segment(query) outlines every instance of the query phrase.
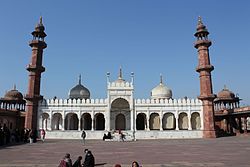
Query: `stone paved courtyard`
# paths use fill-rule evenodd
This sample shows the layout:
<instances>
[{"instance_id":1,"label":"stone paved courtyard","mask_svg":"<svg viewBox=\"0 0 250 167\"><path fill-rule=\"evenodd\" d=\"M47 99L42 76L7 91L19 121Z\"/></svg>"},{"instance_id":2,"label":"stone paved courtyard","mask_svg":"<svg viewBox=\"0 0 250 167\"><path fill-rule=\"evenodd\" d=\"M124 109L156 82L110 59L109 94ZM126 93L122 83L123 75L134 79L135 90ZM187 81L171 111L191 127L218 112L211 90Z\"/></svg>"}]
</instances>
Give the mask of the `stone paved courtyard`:
<instances>
[{"instance_id":1,"label":"stone paved courtyard","mask_svg":"<svg viewBox=\"0 0 250 167\"><path fill-rule=\"evenodd\" d=\"M27 144L4 147L0 147L0 167L8 167L12 166L25 167L54 167L58 166L60 160L66 152L69 152L73 161L77 158L78 155L83 155L83 150L86 148L90 149L94 155L98 166L112 167L114 164L118 163L122 164L122 167L129 167L132 161L136 160L144 167L192 167L196 166L203 167L226 167L230 166L235 167L250 167L250 136L237 136L235 137L228 137L213 139L188 139L166 140L141 140L133 142L106 142L99 140L87 140L86 145L82 145L80 140L48 140L44 143L40 142L32 144Z\"/></svg>"}]
</instances>

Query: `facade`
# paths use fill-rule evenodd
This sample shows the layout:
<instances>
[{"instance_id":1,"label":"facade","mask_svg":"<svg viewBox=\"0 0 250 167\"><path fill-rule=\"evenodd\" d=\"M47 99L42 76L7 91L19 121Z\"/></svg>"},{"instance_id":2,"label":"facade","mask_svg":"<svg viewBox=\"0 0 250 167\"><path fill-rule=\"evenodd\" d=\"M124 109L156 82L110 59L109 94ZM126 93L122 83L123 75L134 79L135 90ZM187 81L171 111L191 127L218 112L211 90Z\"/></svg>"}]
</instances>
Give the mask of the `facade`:
<instances>
[{"instance_id":1,"label":"facade","mask_svg":"<svg viewBox=\"0 0 250 167\"><path fill-rule=\"evenodd\" d=\"M102 139L104 133L111 132L115 133L122 131L125 135L127 140L146 139L187 138L213 138L227 134L232 135L242 133L247 133L250 120L250 107L239 107L239 98L235 96L232 92L225 88L217 95L213 94L212 81L211 73L214 68L210 62L209 48L212 43L208 38L209 32L199 16L198 24L194 35L197 39L194 46L198 52L198 65L196 69L200 76L200 96L196 99L174 99L172 96L172 90L165 85L161 76L160 83L151 92L151 97L147 99L136 99L134 96L134 75L132 72L130 81L126 81L122 76L122 69L120 68L119 74L117 80L113 81L109 79L110 74L107 72L107 96L103 99L91 99L91 93L81 82L81 77L79 77L79 83L69 91L69 98L65 99L43 99L40 93L41 75L46 69L42 66L43 51L47 46L44 40L46 36L45 29L41 18L35 29L32 33L33 38L30 43L32 50L31 60L27 68L29 72L29 80L28 91L24 98L15 88L7 93L0 101L0 125L10 128L15 127L26 128L36 130L41 129L45 129L47 138L72 139L80 138L82 129L86 131L87 139ZM25 116L25 126L23 119ZM6 121L7 117L10 121Z\"/></svg>"},{"instance_id":2,"label":"facade","mask_svg":"<svg viewBox=\"0 0 250 167\"><path fill-rule=\"evenodd\" d=\"M85 130L89 139L101 139L104 133L111 131L117 131L122 130L126 135L128 139L175 138L202 138L203 122L203 113L202 102L197 99L172 99L172 91L163 84L162 79L159 85L151 91L152 97L151 99L134 99L134 93L133 74L129 83L122 78L121 68L118 80L111 82L109 80L109 74L107 77L107 97L104 99L83 99L85 98L72 99L72 95L70 94L68 99L54 99L48 100L44 99L39 105L38 115L39 129L45 129L48 131L47 136L50 138L80 138L81 131ZM80 88L78 91L83 93L83 97L86 97ZM76 98L80 96L74 91ZM88 93L87 88L84 87L85 92ZM80 83L82 83L79 81L78 88Z\"/></svg>"}]
</instances>

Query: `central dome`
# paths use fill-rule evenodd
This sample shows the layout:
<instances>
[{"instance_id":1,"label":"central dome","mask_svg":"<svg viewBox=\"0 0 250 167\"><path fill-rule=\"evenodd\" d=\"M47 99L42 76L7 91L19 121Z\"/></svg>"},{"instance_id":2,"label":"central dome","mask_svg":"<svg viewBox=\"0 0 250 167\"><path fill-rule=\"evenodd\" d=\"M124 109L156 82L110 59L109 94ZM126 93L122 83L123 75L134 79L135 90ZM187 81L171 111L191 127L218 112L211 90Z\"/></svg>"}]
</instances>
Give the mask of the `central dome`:
<instances>
[{"instance_id":1,"label":"central dome","mask_svg":"<svg viewBox=\"0 0 250 167\"><path fill-rule=\"evenodd\" d=\"M90 98L90 91L85 87L81 84L81 76L79 76L79 84L72 88L69 93L69 98L72 99L85 99L85 100Z\"/></svg>"},{"instance_id":2,"label":"central dome","mask_svg":"<svg viewBox=\"0 0 250 167\"><path fill-rule=\"evenodd\" d=\"M163 84L162 77L161 75L161 77L160 84L154 88L152 89L151 94L151 99L171 99L172 97L172 90L167 87L167 86Z\"/></svg>"}]
</instances>

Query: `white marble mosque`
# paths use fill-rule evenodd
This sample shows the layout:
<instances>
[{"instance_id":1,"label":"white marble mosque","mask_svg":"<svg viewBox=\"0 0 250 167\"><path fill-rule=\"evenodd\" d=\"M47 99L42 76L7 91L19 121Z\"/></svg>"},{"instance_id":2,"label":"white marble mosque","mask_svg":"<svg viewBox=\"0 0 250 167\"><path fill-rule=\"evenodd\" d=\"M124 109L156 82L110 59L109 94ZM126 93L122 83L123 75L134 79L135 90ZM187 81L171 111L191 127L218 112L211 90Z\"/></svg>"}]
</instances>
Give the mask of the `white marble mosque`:
<instances>
[{"instance_id":1,"label":"white marble mosque","mask_svg":"<svg viewBox=\"0 0 250 167\"><path fill-rule=\"evenodd\" d=\"M152 89L150 99L136 99L134 96L134 77L132 72L130 82L123 80L121 68L119 74L117 81L110 82L109 73L107 75L107 97L104 99L90 99L90 91L81 84L81 78L79 78L79 84L74 87L70 90L68 99L60 99L56 98L52 99L45 99L39 103L38 115L39 129L45 129L47 132L47 138L68 139L77 139L81 137L81 131L84 130L87 135L87 139L102 139L103 135L109 131L116 133L119 129L124 133L127 140L146 139L185 138L202 138L203 122L203 113L202 102L197 99L188 99L190 98L176 99L172 99L172 91L163 83L162 76L159 85Z\"/></svg>"}]
</instances>

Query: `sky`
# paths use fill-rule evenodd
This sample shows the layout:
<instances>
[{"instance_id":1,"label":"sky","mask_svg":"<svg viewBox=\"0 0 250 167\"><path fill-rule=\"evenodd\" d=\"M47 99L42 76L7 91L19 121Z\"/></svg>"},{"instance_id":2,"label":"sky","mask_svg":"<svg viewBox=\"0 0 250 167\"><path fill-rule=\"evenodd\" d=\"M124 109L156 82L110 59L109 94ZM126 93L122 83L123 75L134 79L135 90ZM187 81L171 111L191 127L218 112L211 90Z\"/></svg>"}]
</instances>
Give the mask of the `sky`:
<instances>
[{"instance_id":1,"label":"sky","mask_svg":"<svg viewBox=\"0 0 250 167\"><path fill-rule=\"evenodd\" d=\"M45 98L68 98L69 90L78 83L78 75L82 74L82 84L90 90L92 99L107 97L106 73L111 72L110 79L117 80L120 65L122 67L124 80L130 81L132 71L135 75L134 81L135 87L134 93L135 98L150 98L150 91L160 83L160 73L163 77L163 82L173 91L173 98L182 98L186 96L190 98L195 98L200 94L199 75L195 70L198 64L197 51L194 47L195 38L193 35L196 30L198 16L202 17L203 22L210 33L208 38L213 42L210 51L211 64L216 68L212 73L213 89L215 94L221 91L225 85L242 99L241 105L250 105L249 66L250 68L250 31L250 2L246 0L240 1L213 0L207 1L189 0L191 1L177 0L173 1L161 0L154 1L150 0L93 0L89 1L79 0L72 1L60 0L32 0L18 1L11 0L0 2L0 69L1 73L0 82L0 97L3 97L7 90L12 90L15 83L18 90L25 94L28 87L28 73L25 69L31 58L31 49L27 43L32 39L31 33L42 15L47 35L46 40L48 47L44 50L43 65L47 70L42 74L41 93Z\"/></svg>"}]
</instances>

